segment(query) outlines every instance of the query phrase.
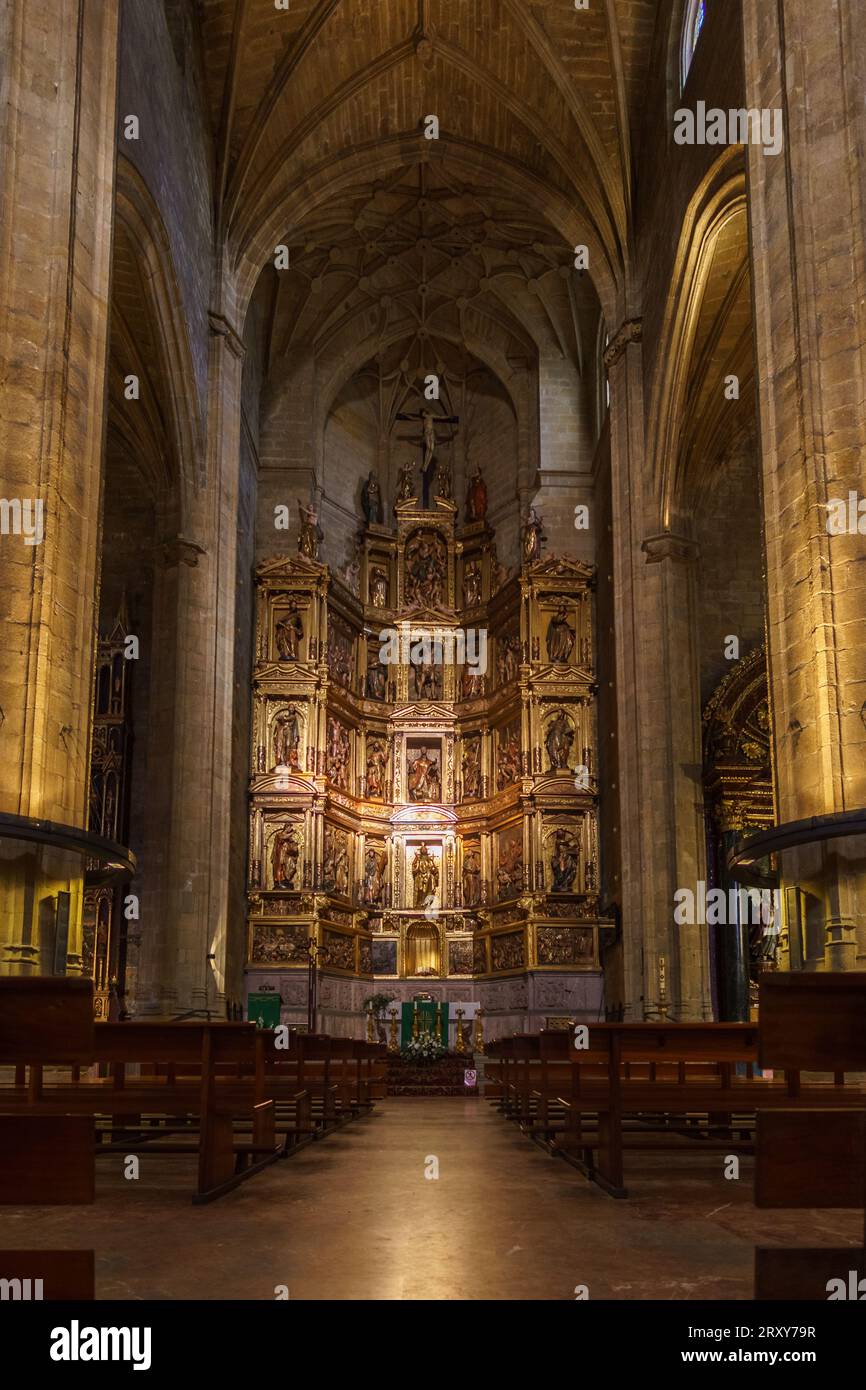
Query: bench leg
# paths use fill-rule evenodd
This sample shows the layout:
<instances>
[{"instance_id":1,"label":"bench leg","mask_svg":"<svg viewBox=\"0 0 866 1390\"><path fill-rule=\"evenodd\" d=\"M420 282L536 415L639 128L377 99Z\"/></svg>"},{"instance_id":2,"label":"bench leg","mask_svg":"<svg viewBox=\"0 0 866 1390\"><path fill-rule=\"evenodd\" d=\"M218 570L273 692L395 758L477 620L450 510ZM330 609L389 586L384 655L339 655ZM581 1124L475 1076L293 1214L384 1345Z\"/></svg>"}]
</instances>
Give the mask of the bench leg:
<instances>
[{"instance_id":1,"label":"bench leg","mask_svg":"<svg viewBox=\"0 0 866 1390\"><path fill-rule=\"evenodd\" d=\"M623 1164L622 1133L620 1117L608 1111L598 1113L598 1167L593 1174L593 1179L613 1197L625 1197L627 1193L624 1183Z\"/></svg>"},{"instance_id":2,"label":"bench leg","mask_svg":"<svg viewBox=\"0 0 866 1390\"><path fill-rule=\"evenodd\" d=\"M221 1187L234 1176L233 1129L231 1115L211 1114L203 1118L200 1136L198 1198L205 1198L216 1189Z\"/></svg>"}]
</instances>

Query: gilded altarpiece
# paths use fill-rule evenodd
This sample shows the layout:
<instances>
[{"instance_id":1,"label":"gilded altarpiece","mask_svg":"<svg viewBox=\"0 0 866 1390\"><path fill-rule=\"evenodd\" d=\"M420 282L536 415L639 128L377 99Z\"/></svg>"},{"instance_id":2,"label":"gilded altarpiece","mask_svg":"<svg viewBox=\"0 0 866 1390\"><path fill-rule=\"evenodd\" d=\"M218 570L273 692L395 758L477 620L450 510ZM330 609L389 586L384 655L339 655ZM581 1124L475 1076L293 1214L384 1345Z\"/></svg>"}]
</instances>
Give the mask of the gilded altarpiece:
<instances>
[{"instance_id":1,"label":"gilded altarpiece","mask_svg":"<svg viewBox=\"0 0 866 1390\"><path fill-rule=\"evenodd\" d=\"M357 563L349 580L304 554L265 562L258 568L250 788L248 973L305 971L310 939L323 949L319 964L329 976L359 981L362 993L374 993L375 981L471 981L470 993L495 1011L498 982L525 976L599 974L598 853L592 569L576 561L541 556L508 577L498 563L493 532L482 514L459 525L456 503L440 497L426 510L411 496L393 507L393 525L370 521L359 533Z\"/></svg>"}]
</instances>

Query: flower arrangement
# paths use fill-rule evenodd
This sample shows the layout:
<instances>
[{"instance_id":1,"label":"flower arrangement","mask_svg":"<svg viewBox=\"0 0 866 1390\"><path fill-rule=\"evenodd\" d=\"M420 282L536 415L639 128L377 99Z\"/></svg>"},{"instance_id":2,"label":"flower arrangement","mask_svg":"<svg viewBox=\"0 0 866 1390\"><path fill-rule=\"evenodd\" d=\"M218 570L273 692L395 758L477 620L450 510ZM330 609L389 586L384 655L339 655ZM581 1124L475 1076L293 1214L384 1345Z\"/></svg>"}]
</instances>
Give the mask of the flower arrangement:
<instances>
[{"instance_id":1,"label":"flower arrangement","mask_svg":"<svg viewBox=\"0 0 866 1390\"><path fill-rule=\"evenodd\" d=\"M416 1037L410 1038L401 1050L401 1054L407 1061L419 1064L437 1061L446 1054L447 1050L430 1032L423 1032Z\"/></svg>"}]
</instances>

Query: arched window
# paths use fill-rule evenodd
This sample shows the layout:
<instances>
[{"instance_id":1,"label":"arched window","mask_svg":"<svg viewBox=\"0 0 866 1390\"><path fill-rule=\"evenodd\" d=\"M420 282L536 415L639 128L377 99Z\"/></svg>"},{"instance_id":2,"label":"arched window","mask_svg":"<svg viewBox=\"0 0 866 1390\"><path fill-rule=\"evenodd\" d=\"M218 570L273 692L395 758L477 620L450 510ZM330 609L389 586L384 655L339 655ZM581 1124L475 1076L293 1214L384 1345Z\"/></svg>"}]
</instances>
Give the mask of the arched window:
<instances>
[{"instance_id":1,"label":"arched window","mask_svg":"<svg viewBox=\"0 0 866 1390\"><path fill-rule=\"evenodd\" d=\"M681 80L684 88L694 54L704 23L706 15L706 0L687 0L682 42L682 69Z\"/></svg>"}]
</instances>

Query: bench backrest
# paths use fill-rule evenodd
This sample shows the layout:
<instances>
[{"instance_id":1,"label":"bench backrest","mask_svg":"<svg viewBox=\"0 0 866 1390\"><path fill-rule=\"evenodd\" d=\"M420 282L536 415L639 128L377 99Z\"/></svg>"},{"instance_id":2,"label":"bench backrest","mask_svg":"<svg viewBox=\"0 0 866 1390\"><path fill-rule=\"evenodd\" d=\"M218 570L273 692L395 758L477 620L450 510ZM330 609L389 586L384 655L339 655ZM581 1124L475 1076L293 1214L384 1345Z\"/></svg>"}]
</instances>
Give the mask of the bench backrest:
<instances>
[{"instance_id":1,"label":"bench backrest","mask_svg":"<svg viewBox=\"0 0 866 1390\"><path fill-rule=\"evenodd\" d=\"M834 973L775 972L761 974L759 988L759 1060L762 1067L838 1072L866 1070L866 972Z\"/></svg>"},{"instance_id":2,"label":"bench backrest","mask_svg":"<svg viewBox=\"0 0 866 1390\"><path fill-rule=\"evenodd\" d=\"M69 977L21 976L0 976L0 1065L34 1063L67 1065L87 1065L93 1058L94 1027L93 1006L93 984L92 980Z\"/></svg>"}]
</instances>

